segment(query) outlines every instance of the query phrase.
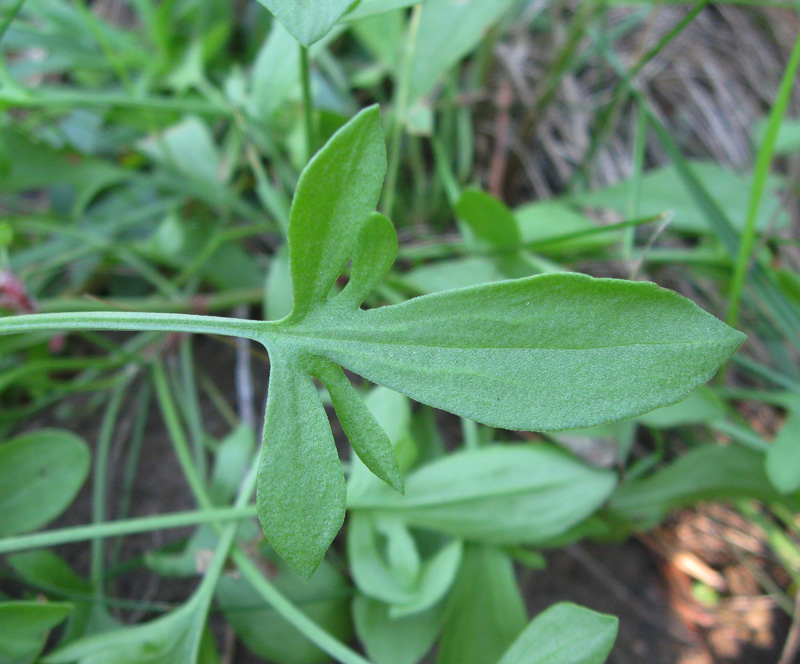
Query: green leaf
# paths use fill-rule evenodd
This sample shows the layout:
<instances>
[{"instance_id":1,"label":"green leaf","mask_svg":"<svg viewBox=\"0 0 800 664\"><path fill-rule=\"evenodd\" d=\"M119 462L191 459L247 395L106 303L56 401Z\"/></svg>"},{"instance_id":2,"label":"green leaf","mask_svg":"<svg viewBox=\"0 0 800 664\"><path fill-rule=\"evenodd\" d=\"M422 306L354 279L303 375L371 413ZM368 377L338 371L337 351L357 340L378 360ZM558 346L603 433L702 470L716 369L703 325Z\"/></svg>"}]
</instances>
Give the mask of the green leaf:
<instances>
[{"instance_id":1,"label":"green leaf","mask_svg":"<svg viewBox=\"0 0 800 664\"><path fill-rule=\"evenodd\" d=\"M307 47L324 37L353 4L353 0L259 0L270 12L274 14L287 30L302 44Z\"/></svg>"},{"instance_id":2,"label":"green leaf","mask_svg":"<svg viewBox=\"0 0 800 664\"><path fill-rule=\"evenodd\" d=\"M773 486L783 495L790 494L800 490L800 402L790 412L784 425L769 449L766 460L766 473Z\"/></svg>"},{"instance_id":3,"label":"green leaf","mask_svg":"<svg viewBox=\"0 0 800 664\"><path fill-rule=\"evenodd\" d=\"M422 4L417 0L361 0L354 3L353 8L347 13L345 17L348 21L352 20L356 20L385 13L390 11L407 7L417 4Z\"/></svg>"},{"instance_id":4,"label":"green leaf","mask_svg":"<svg viewBox=\"0 0 800 664\"><path fill-rule=\"evenodd\" d=\"M495 0L491 2L484 0L428 0L423 7L409 81L409 100L413 103L432 93L439 80L457 63L479 44L489 26L497 21L513 5L513 0Z\"/></svg>"},{"instance_id":5,"label":"green leaf","mask_svg":"<svg viewBox=\"0 0 800 664\"><path fill-rule=\"evenodd\" d=\"M374 515L364 511L352 513L349 523L347 539L348 557L353 578L360 591L365 595L390 605L390 616L397 617L411 615L428 610L442 599L449 590L453 582L461 560L462 546L460 541L456 540L444 545L426 560L421 561L417 546L406 525L395 516L386 514ZM386 540L386 556L382 555L379 544L382 538Z\"/></svg>"},{"instance_id":6,"label":"green leaf","mask_svg":"<svg viewBox=\"0 0 800 664\"><path fill-rule=\"evenodd\" d=\"M701 386L690 394L687 398L673 405L657 409L637 418L640 422L650 427L663 429L687 425L708 423L725 417L725 406L722 400L707 387Z\"/></svg>"},{"instance_id":7,"label":"green leaf","mask_svg":"<svg viewBox=\"0 0 800 664\"><path fill-rule=\"evenodd\" d=\"M403 492L403 479L388 436L364 403L338 365L328 362L315 362L316 375L325 385L329 392L340 423L354 450L367 468L377 476L399 492Z\"/></svg>"},{"instance_id":8,"label":"green leaf","mask_svg":"<svg viewBox=\"0 0 800 664\"><path fill-rule=\"evenodd\" d=\"M351 256L361 224L376 208L386 170L386 151L381 125L379 107L373 106L363 111L338 131L302 172L291 208L289 233L290 259L294 296L293 318L302 318L316 304L325 300L331 288Z\"/></svg>"},{"instance_id":9,"label":"green leaf","mask_svg":"<svg viewBox=\"0 0 800 664\"><path fill-rule=\"evenodd\" d=\"M172 664L179 663L194 664L198 659L204 635L206 612L197 610L197 603L191 601L179 609L146 624L123 628L83 638L60 649L44 658L46 664L66 664L74 662L81 664L107 664L111 662L118 664Z\"/></svg>"},{"instance_id":10,"label":"green leaf","mask_svg":"<svg viewBox=\"0 0 800 664\"><path fill-rule=\"evenodd\" d=\"M522 430L551 430L583 428L640 414L678 401L707 380L746 338L680 295L649 283L598 279L576 274L550 274L419 297L402 304L363 311L330 306L294 326L284 328L307 353L321 355L366 378L422 402L493 427Z\"/></svg>"},{"instance_id":11,"label":"green leaf","mask_svg":"<svg viewBox=\"0 0 800 664\"><path fill-rule=\"evenodd\" d=\"M257 501L259 518L270 545L303 577L308 578L319 565L326 551L344 522L346 497L345 481L328 419L307 368L300 357L272 352L268 402L264 432L264 441L259 470Z\"/></svg>"},{"instance_id":12,"label":"green leaf","mask_svg":"<svg viewBox=\"0 0 800 664\"><path fill-rule=\"evenodd\" d=\"M50 595L62 596L70 599L74 607L69 617L69 621L62 634L60 643L66 643L83 635L100 632L119 627L119 623L108 614L105 605L99 604L94 600L90 584L76 574L69 565L52 551L46 550L38 550L7 556L7 563L26 583L38 588Z\"/></svg>"},{"instance_id":13,"label":"green leaf","mask_svg":"<svg viewBox=\"0 0 800 664\"><path fill-rule=\"evenodd\" d=\"M462 194L456 205L456 212L459 218L467 224L477 239L486 244L500 248L518 246L521 241L520 232L514 215L502 202L490 195L478 189L467 189Z\"/></svg>"},{"instance_id":14,"label":"green leaf","mask_svg":"<svg viewBox=\"0 0 800 664\"><path fill-rule=\"evenodd\" d=\"M719 446L710 445L689 452L664 469L647 478L622 485L611 498L610 509L616 514L636 522L642 527L653 527L673 509L706 500L728 499L735 497L757 498L766 502L780 501L780 497L767 479L764 469L764 455L737 445Z\"/></svg>"},{"instance_id":15,"label":"green leaf","mask_svg":"<svg viewBox=\"0 0 800 664\"><path fill-rule=\"evenodd\" d=\"M360 229L355 247L352 254L350 280L340 296L340 301L347 302L356 307L360 306L366 297L378 287L391 268L396 258L398 247L397 235L390 219L380 213L371 213Z\"/></svg>"},{"instance_id":16,"label":"green leaf","mask_svg":"<svg viewBox=\"0 0 800 664\"><path fill-rule=\"evenodd\" d=\"M216 597L223 612L238 636L250 650L261 658L276 664L320 664L330 661L329 657L265 603L261 595L241 576L226 575L221 578L216 591ZM280 592L296 605L311 619L328 633L344 643L350 640L352 633L349 605L352 589L332 565L324 562L310 581L301 581L275 554L262 562L271 569L270 580Z\"/></svg>"},{"instance_id":17,"label":"green leaf","mask_svg":"<svg viewBox=\"0 0 800 664\"><path fill-rule=\"evenodd\" d=\"M358 636L371 660L377 664L416 664L431 648L441 628L444 617L444 602L425 612L399 618L391 616L388 605L362 595L357 595L353 603L353 613Z\"/></svg>"},{"instance_id":18,"label":"green leaf","mask_svg":"<svg viewBox=\"0 0 800 664\"><path fill-rule=\"evenodd\" d=\"M485 664L498 661L509 646L524 628L527 618L524 602L518 589L511 559L499 549L484 546L468 545L465 550L464 560L449 601L447 617L439 646L438 664Z\"/></svg>"},{"instance_id":19,"label":"green leaf","mask_svg":"<svg viewBox=\"0 0 800 664\"><path fill-rule=\"evenodd\" d=\"M0 664L30 664L34 662L45 645L49 631L65 620L73 608L70 604L34 602L21 602L0 602L0 660Z\"/></svg>"},{"instance_id":20,"label":"green leaf","mask_svg":"<svg viewBox=\"0 0 800 664\"><path fill-rule=\"evenodd\" d=\"M407 524L471 540L497 544L539 543L555 537L581 521L600 507L611 493L616 483L615 473L591 468L550 444L532 445L494 445L479 449L459 452L430 463L409 476L406 481L406 495L402 497L381 486L351 502L351 509L396 516Z\"/></svg>"},{"instance_id":21,"label":"green leaf","mask_svg":"<svg viewBox=\"0 0 800 664\"><path fill-rule=\"evenodd\" d=\"M71 504L85 480L89 470L90 457L89 450L84 441L69 432L52 429L44 429L35 432L24 434L0 446L0 536L4 536L36 530L52 520Z\"/></svg>"},{"instance_id":22,"label":"green leaf","mask_svg":"<svg viewBox=\"0 0 800 664\"><path fill-rule=\"evenodd\" d=\"M604 664L615 642L618 630L618 618L598 613L570 603L560 603L548 609L535 618L500 660L499 664Z\"/></svg>"},{"instance_id":23,"label":"green leaf","mask_svg":"<svg viewBox=\"0 0 800 664\"><path fill-rule=\"evenodd\" d=\"M707 221L705 211L687 193L687 188L676 166L669 166L650 171L641 180L641 194L640 216L647 217L674 210L676 215L670 225L672 229L690 233L710 234L712 230ZM751 175L741 175L711 162L691 161L691 170L705 189L713 193L714 200L729 219L740 228L745 224L742 211L747 209L749 195ZM590 207L613 209L621 214L627 214L630 196L630 183L626 181L607 188L574 197L574 202ZM782 229L789 223L789 217L783 209L778 193L785 183L779 176L770 176L767 185L769 192L765 197L758 219L758 228L763 231L769 228Z\"/></svg>"}]
</instances>

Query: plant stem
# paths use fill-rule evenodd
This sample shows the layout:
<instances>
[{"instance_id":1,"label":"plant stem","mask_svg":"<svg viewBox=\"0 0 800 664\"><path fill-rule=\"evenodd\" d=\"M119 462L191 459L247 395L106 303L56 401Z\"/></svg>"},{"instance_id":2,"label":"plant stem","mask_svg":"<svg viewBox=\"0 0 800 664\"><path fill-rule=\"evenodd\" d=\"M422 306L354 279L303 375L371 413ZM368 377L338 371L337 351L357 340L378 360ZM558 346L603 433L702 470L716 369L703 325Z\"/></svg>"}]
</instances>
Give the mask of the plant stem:
<instances>
[{"instance_id":1,"label":"plant stem","mask_svg":"<svg viewBox=\"0 0 800 664\"><path fill-rule=\"evenodd\" d=\"M329 634L295 606L275 588L273 584L267 580L258 568L240 548L234 547L232 554L233 560L241 573L253 587L273 608L280 615L296 628L313 643L332 657L343 664L371 664L369 661L339 641Z\"/></svg>"},{"instance_id":2,"label":"plant stem","mask_svg":"<svg viewBox=\"0 0 800 664\"><path fill-rule=\"evenodd\" d=\"M734 327L738 324L741 300L745 282L755 243L758 215L766 185L780 127L790 102L792 91L800 62L800 35L799 35L792 52L781 82L775 103L770 114L765 135L758 153L748 206L746 219L731 287L729 308L727 319L728 324Z\"/></svg>"},{"instance_id":3,"label":"plant stem","mask_svg":"<svg viewBox=\"0 0 800 664\"><path fill-rule=\"evenodd\" d=\"M161 530L165 530L212 523L222 523L230 521L242 521L256 516L256 505L250 505L242 508L233 508L229 507L179 512L168 514L127 519L58 529L27 535L3 538L0 542L0 555L26 550L43 548L98 539L123 536Z\"/></svg>"},{"instance_id":4,"label":"plant stem","mask_svg":"<svg viewBox=\"0 0 800 664\"><path fill-rule=\"evenodd\" d=\"M306 161L310 161L315 152L315 136L313 112L313 103L311 90L309 57L307 46L299 45L300 51L301 73L303 101L304 125L305 129L306 149Z\"/></svg>"},{"instance_id":5,"label":"plant stem","mask_svg":"<svg viewBox=\"0 0 800 664\"><path fill-rule=\"evenodd\" d=\"M165 423L177 457L185 478L200 507L206 510L214 509L213 503L208 495L203 478L195 465L190 445L183 431L176 404L171 392L163 364L159 359L153 363L153 377L156 393Z\"/></svg>"},{"instance_id":6,"label":"plant stem","mask_svg":"<svg viewBox=\"0 0 800 664\"><path fill-rule=\"evenodd\" d=\"M412 12L400 76L398 82L398 91L392 121L392 127L390 141L390 154L386 182L386 188L382 206L384 214L391 218L395 201L405 118L407 113L411 71L419 29L422 10L422 4L416 4Z\"/></svg>"},{"instance_id":7,"label":"plant stem","mask_svg":"<svg viewBox=\"0 0 800 664\"><path fill-rule=\"evenodd\" d=\"M101 424L101 429L95 453L93 486L92 491L92 519L94 523L102 523L106 518L106 502L109 454L115 428L123 400L129 381L126 381L113 390ZM102 600L104 593L104 539L97 538L92 541L90 571L90 581L93 587L93 596L98 603Z\"/></svg>"},{"instance_id":8,"label":"plant stem","mask_svg":"<svg viewBox=\"0 0 800 664\"><path fill-rule=\"evenodd\" d=\"M271 323L219 317L161 313L115 312L83 312L73 313L35 314L5 317L0 319L0 334L9 334L44 330L63 331L101 330L116 331L144 331L181 332L229 336L244 336L258 341L267 333Z\"/></svg>"}]
</instances>

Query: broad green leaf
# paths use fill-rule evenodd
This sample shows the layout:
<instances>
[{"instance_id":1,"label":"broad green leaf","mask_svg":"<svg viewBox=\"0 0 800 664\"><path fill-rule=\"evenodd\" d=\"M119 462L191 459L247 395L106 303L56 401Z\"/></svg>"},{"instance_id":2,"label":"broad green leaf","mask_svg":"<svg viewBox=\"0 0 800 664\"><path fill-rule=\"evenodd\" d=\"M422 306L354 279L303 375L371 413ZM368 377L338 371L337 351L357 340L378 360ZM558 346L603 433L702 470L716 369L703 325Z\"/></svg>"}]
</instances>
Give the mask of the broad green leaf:
<instances>
[{"instance_id":1,"label":"broad green leaf","mask_svg":"<svg viewBox=\"0 0 800 664\"><path fill-rule=\"evenodd\" d=\"M800 490L800 402L790 411L785 423L769 449L766 460L766 473L773 486L782 494L790 494Z\"/></svg>"},{"instance_id":2,"label":"broad green leaf","mask_svg":"<svg viewBox=\"0 0 800 664\"><path fill-rule=\"evenodd\" d=\"M196 602L190 602L175 611L148 623L102 633L84 638L69 644L44 658L45 664L109 664L174 664L178 662L192 664L198 661L204 635L206 612L197 610Z\"/></svg>"},{"instance_id":3,"label":"broad green leaf","mask_svg":"<svg viewBox=\"0 0 800 664\"><path fill-rule=\"evenodd\" d=\"M273 13L288 31L302 44L307 47L324 37L349 8L354 0L259 0L269 11Z\"/></svg>"},{"instance_id":4,"label":"broad green leaf","mask_svg":"<svg viewBox=\"0 0 800 664\"><path fill-rule=\"evenodd\" d=\"M462 566L448 603L447 617L439 646L438 664L485 664L498 661L509 646L522 631L527 620L524 602L517 585L511 560L504 552L492 547L468 545L465 550Z\"/></svg>"},{"instance_id":5,"label":"broad green leaf","mask_svg":"<svg viewBox=\"0 0 800 664\"><path fill-rule=\"evenodd\" d=\"M610 508L615 514L631 520L643 527L652 527L674 509L706 500L726 499L736 497L756 498L767 502L780 501L780 497L768 480L764 470L764 455L737 445L717 446L710 445L689 452L664 469L647 478L621 485L610 500Z\"/></svg>"},{"instance_id":6,"label":"broad green leaf","mask_svg":"<svg viewBox=\"0 0 800 664\"><path fill-rule=\"evenodd\" d=\"M562 603L551 607L535 618L500 660L499 664L604 664L615 642L618 630L618 619L612 616L601 614L570 603Z\"/></svg>"},{"instance_id":7,"label":"broad green leaf","mask_svg":"<svg viewBox=\"0 0 800 664\"><path fill-rule=\"evenodd\" d=\"M686 187L677 167L669 166L648 172L642 179L640 214L645 217L657 215L670 210L675 210L675 217L669 226L673 229L686 232L707 234L712 232L703 209L688 196ZM690 162L692 171L704 188L713 193L714 200L729 219L741 227L744 222L743 210L747 208L751 178L709 162ZM783 209L778 193L784 183L779 176L769 176L767 190L758 218L758 228L763 231L769 228L785 228L790 219ZM604 189L573 197L573 201L588 207L609 208L626 215L630 197L630 182L623 182Z\"/></svg>"},{"instance_id":8,"label":"broad green leaf","mask_svg":"<svg viewBox=\"0 0 800 664\"><path fill-rule=\"evenodd\" d=\"M78 637L117 628L120 624L110 616L105 606L96 602L93 598L92 589L89 583L77 575L67 563L50 550L41 550L9 555L6 560L9 566L27 583L42 590L50 596L68 597L74 606L60 640L61 645Z\"/></svg>"},{"instance_id":9,"label":"broad green leaf","mask_svg":"<svg viewBox=\"0 0 800 664\"><path fill-rule=\"evenodd\" d=\"M361 224L375 209L379 198L386 169L386 152L378 106L373 106L363 111L335 134L322 150L315 156L302 173L291 208L289 233L290 261L294 295L293 319L306 315L312 307L325 299L338 276L351 256Z\"/></svg>"},{"instance_id":10,"label":"broad green leaf","mask_svg":"<svg viewBox=\"0 0 800 664\"><path fill-rule=\"evenodd\" d=\"M71 604L20 601L0 603L0 664L32 664L44 647L50 630L65 620L73 608Z\"/></svg>"},{"instance_id":11,"label":"broad green leaf","mask_svg":"<svg viewBox=\"0 0 800 664\"><path fill-rule=\"evenodd\" d=\"M226 575L221 578L216 591L217 600L228 621L247 648L259 657L276 664L320 664L330 661L329 657L273 610L244 578L232 575ZM311 580L302 582L274 553L272 558L263 560L271 571L270 580L278 590L328 633L346 644L351 638L350 598L353 590L332 565L324 561Z\"/></svg>"},{"instance_id":12,"label":"broad green leaf","mask_svg":"<svg viewBox=\"0 0 800 664\"><path fill-rule=\"evenodd\" d=\"M368 512L361 511L352 514L349 523L347 544L350 567L355 583L363 594L390 605L390 616L395 617L412 615L429 609L440 601L451 587L460 563L462 550L461 542L457 540L443 546L426 560L421 561L414 539L400 519L391 515L373 515ZM386 542L386 556L380 550L379 539L382 535Z\"/></svg>"},{"instance_id":13,"label":"broad green leaf","mask_svg":"<svg viewBox=\"0 0 800 664\"><path fill-rule=\"evenodd\" d=\"M90 456L88 448L84 441L69 432L52 429L46 429L24 434L0 446L0 537L35 530L47 524L71 504L86 479L89 469Z\"/></svg>"},{"instance_id":14,"label":"broad green leaf","mask_svg":"<svg viewBox=\"0 0 800 664\"><path fill-rule=\"evenodd\" d=\"M500 18L513 5L513 0L495 0L491 3L484 0L428 0L423 7L409 81L409 99L412 103L432 93L439 80L457 63L479 44L487 29Z\"/></svg>"},{"instance_id":15,"label":"broad green leaf","mask_svg":"<svg viewBox=\"0 0 800 664\"><path fill-rule=\"evenodd\" d=\"M319 399L316 388L301 358L294 356L283 357L273 352L270 374L269 394L264 431L264 441L259 470L257 502L259 518L270 545L302 576L308 578L319 565L326 551L344 521L346 497L345 481L327 415Z\"/></svg>"},{"instance_id":16,"label":"broad green leaf","mask_svg":"<svg viewBox=\"0 0 800 664\"><path fill-rule=\"evenodd\" d=\"M617 483L614 473L591 468L555 447L545 443L536 445L494 445L476 450L458 452L424 466L406 479L406 495L402 497L381 486L369 494L360 496L349 505L354 510L368 510L376 514L390 514L413 526L429 529L471 540L497 544L539 543L555 537L586 518L604 503Z\"/></svg>"},{"instance_id":17,"label":"broad green leaf","mask_svg":"<svg viewBox=\"0 0 800 664\"><path fill-rule=\"evenodd\" d=\"M477 240L485 244L501 248L518 246L522 240L514 215L502 202L490 195L478 189L467 189L462 194L456 205L455 211L459 218L468 225Z\"/></svg>"},{"instance_id":18,"label":"broad green leaf","mask_svg":"<svg viewBox=\"0 0 800 664\"><path fill-rule=\"evenodd\" d=\"M357 634L371 660L376 664L416 664L430 650L442 626L445 604L441 603L425 612L400 618L391 616L389 606L378 601L362 595L357 595L353 603L353 613Z\"/></svg>"},{"instance_id":19,"label":"broad green leaf","mask_svg":"<svg viewBox=\"0 0 800 664\"><path fill-rule=\"evenodd\" d=\"M746 338L680 295L649 283L598 279L576 274L551 274L419 297L402 304L363 311L328 307L285 331L308 353L321 355L366 378L422 402L493 427L523 430L553 430L583 428L630 417L679 401L695 387L708 380Z\"/></svg>"},{"instance_id":20,"label":"broad green leaf","mask_svg":"<svg viewBox=\"0 0 800 664\"><path fill-rule=\"evenodd\" d=\"M715 393L705 386L701 386L690 394L687 398L675 404L657 409L639 417L638 421L650 427L663 429L687 425L708 423L725 417L726 412L724 403Z\"/></svg>"}]
</instances>

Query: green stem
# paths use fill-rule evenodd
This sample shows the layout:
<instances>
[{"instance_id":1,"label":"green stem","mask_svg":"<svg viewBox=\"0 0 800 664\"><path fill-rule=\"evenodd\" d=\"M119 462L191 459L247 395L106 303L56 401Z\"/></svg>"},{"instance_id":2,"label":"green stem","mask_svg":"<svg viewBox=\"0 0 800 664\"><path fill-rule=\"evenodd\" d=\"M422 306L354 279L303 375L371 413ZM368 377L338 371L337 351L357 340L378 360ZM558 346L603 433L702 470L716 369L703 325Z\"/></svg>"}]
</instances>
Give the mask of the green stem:
<instances>
[{"instance_id":1,"label":"green stem","mask_svg":"<svg viewBox=\"0 0 800 664\"><path fill-rule=\"evenodd\" d=\"M422 4L416 4L411 17L402 66L398 83L398 92L392 119L392 129L390 141L390 155L386 181L386 188L382 207L385 214L391 218L395 201L400 160L400 155L402 147L403 129L407 112L411 72L422 12Z\"/></svg>"},{"instance_id":2,"label":"green stem","mask_svg":"<svg viewBox=\"0 0 800 664\"><path fill-rule=\"evenodd\" d=\"M280 615L296 628L313 643L332 657L343 664L371 664L369 661L339 641L324 630L283 596L239 547L233 547L232 558L242 575L253 587L273 608Z\"/></svg>"},{"instance_id":3,"label":"green stem","mask_svg":"<svg viewBox=\"0 0 800 664\"><path fill-rule=\"evenodd\" d=\"M211 104L201 100L185 99L178 99L167 97L133 97L125 94L115 93L82 92L70 89L66 91L55 88L39 88L35 94L22 94L18 91L0 90L0 102L20 108L68 108L83 107L116 108L170 112L189 113L219 117L230 117L233 112L228 108Z\"/></svg>"},{"instance_id":4,"label":"green stem","mask_svg":"<svg viewBox=\"0 0 800 664\"><path fill-rule=\"evenodd\" d=\"M256 505L250 505L242 508L225 507L206 510L198 510L120 520L52 530L33 534L4 538L0 540L0 555L26 550L46 548L60 545L113 537L117 537L162 530L181 528L212 523L223 523L231 521L242 521L256 516Z\"/></svg>"},{"instance_id":5,"label":"green stem","mask_svg":"<svg viewBox=\"0 0 800 664\"><path fill-rule=\"evenodd\" d=\"M226 336L241 336L261 341L264 336L269 335L270 323L229 318L180 314L124 312L83 312L77 313L33 314L0 318L0 334L9 334L44 330L63 331L105 330L112 331L147 331L180 332Z\"/></svg>"},{"instance_id":6,"label":"green stem","mask_svg":"<svg viewBox=\"0 0 800 664\"><path fill-rule=\"evenodd\" d=\"M165 423L177 457L182 470L192 492L200 507L206 510L214 509L214 505L207 493L203 477L197 470L189 442L184 433L177 407L171 392L163 364L159 359L153 363L153 377L156 393Z\"/></svg>"},{"instance_id":7,"label":"green stem","mask_svg":"<svg viewBox=\"0 0 800 664\"><path fill-rule=\"evenodd\" d=\"M766 185L780 127L788 107L800 63L800 35L799 35L792 52L783 77L776 100L769 117L766 133L758 153L747 211L746 219L731 287L729 309L727 319L728 324L735 327L738 321L743 290L755 243L758 215Z\"/></svg>"},{"instance_id":8,"label":"green stem","mask_svg":"<svg viewBox=\"0 0 800 664\"><path fill-rule=\"evenodd\" d=\"M197 311L205 311L210 312L231 309L240 304L257 304L263 299L263 289L241 289L212 294L201 294L177 299L153 297L143 298L129 298L109 300L97 300L86 298L60 298L40 301L40 313L72 313L92 311L105 311L116 308L122 311L154 313L185 313Z\"/></svg>"},{"instance_id":9,"label":"green stem","mask_svg":"<svg viewBox=\"0 0 800 664\"><path fill-rule=\"evenodd\" d=\"M310 161L315 152L315 136L313 112L313 103L311 89L309 56L307 47L299 44L300 52L301 74L302 84L303 104L304 122L306 145L306 161Z\"/></svg>"},{"instance_id":10,"label":"green stem","mask_svg":"<svg viewBox=\"0 0 800 664\"><path fill-rule=\"evenodd\" d=\"M109 454L115 428L125 393L130 382L125 382L114 389L105 412L95 453L93 486L92 491L92 519L94 523L103 523L106 518L106 504ZM104 539L97 538L92 541L90 576L94 596L97 601L102 600L104 593Z\"/></svg>"}]
</instances>

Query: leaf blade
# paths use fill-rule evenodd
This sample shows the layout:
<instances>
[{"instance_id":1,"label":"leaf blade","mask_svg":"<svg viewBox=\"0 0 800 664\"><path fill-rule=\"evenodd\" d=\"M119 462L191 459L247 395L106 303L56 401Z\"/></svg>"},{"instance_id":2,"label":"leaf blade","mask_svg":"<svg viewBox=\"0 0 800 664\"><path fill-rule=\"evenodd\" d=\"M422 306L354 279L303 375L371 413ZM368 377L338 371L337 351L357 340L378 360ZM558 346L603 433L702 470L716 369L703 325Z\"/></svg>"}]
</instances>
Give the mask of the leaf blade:
<instances>
[{"instance_id":1,"label":"leaf blade","mask_svg":"<svg viewBox=\"0 0 800 664\"><path fill-rule=\"evenodd\" d=\"M499 428L539 431L584 428L630 417L679 401L698 385L708 380L746 338L685 298L652 284L601 279L575 274L553 274L491 284L420 297L401 304L345 315L340 311L326 313L292 330L311 353L319 354L368 379L427 404Z\"/></svg>"},{"instance_id":2,"label":"leaf blade","mask_svg":"<svg viewBox=\"0 0 800 664\"><path fill-rule=\"evenodd\" d=\"M266 537L275 550L301 577L308 578L313 574L344 521L346 497L345 482L328 419L311 378L298 358L273 352L267 409L257 487L257 512Z\"/></svg>"},{"instance_id":3,"label":"leaf blade","mask_svg":"<svg viewBox=\"0 0 800 664\"><path fill-rule=\"evenodd\" d=\"M289 231L290 265L294 294L294 317L303 317L316 304L324 300L350 257L362 222L377 206L386 170L386 153L378 105L363 110L336 133L311 161L301 175L291 210Z\"/></svg>"}]
</instances>

